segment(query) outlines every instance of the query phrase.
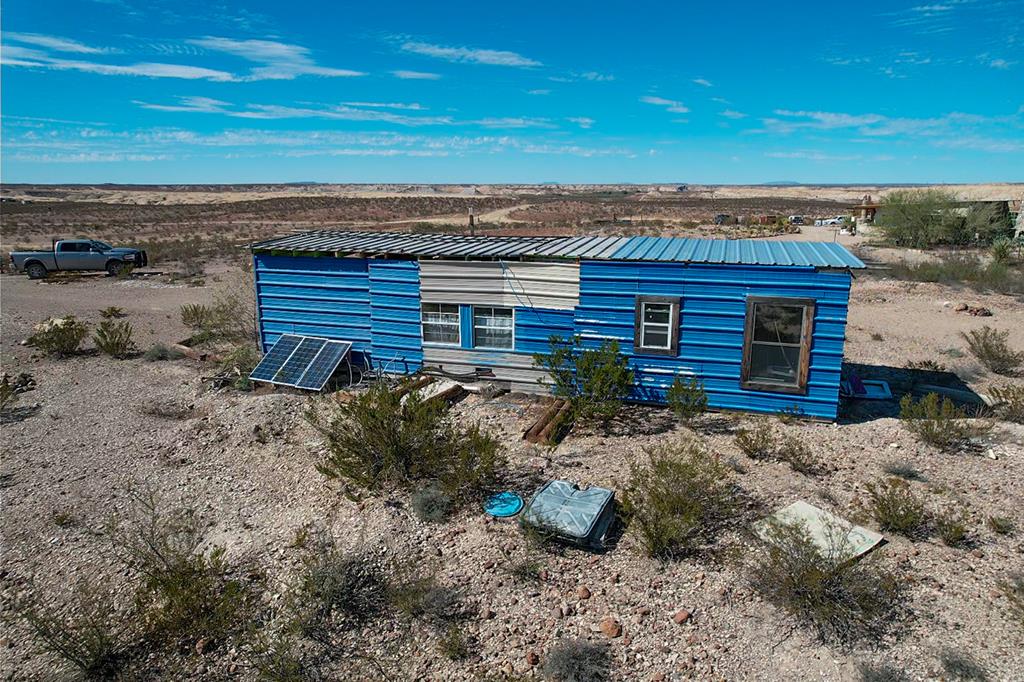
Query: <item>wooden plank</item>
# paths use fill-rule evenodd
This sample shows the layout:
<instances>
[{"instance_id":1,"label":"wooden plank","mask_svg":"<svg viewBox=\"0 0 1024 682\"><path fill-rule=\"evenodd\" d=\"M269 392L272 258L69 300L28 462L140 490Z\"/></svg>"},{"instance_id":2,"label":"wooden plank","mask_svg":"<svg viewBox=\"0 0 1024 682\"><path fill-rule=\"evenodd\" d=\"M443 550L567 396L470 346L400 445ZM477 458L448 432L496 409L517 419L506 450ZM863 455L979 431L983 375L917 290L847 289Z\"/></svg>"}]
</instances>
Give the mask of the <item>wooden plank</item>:
<instances>
[{"instance_id":1,"label":"wooden plank","mask_svg":"<svg viewBox=\"0 0 1024 682\"><path fill-rule=\"evenodd\" d=\"M538 419L524 432L524 439L530 442L536 443L538 436L541 431L551 420L566 401L562 399L556 399L548 405L548 406Z\"/></svg>"}]
</instances>

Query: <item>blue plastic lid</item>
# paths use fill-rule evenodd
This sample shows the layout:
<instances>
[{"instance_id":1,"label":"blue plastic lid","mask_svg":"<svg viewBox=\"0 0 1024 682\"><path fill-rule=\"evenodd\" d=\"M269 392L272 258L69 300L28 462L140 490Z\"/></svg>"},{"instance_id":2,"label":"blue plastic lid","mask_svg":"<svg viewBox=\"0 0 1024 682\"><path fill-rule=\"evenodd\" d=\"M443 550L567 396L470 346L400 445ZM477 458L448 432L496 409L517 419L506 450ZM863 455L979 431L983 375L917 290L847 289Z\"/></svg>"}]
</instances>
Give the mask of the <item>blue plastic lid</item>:
<instances>
[{"instance_id":1,"label":"blue plastic lid","mask_svg":"<svg viewBox=\"0 0 1024 682\"><path fill-rule=\"evenodd\" d=\"M486 513L495 517L509 517L518 514L522 509L524 504L522 498L516 493L509 491L504 491L489 497L485 503L484 508Z\"/></svg>"}]
</instances>

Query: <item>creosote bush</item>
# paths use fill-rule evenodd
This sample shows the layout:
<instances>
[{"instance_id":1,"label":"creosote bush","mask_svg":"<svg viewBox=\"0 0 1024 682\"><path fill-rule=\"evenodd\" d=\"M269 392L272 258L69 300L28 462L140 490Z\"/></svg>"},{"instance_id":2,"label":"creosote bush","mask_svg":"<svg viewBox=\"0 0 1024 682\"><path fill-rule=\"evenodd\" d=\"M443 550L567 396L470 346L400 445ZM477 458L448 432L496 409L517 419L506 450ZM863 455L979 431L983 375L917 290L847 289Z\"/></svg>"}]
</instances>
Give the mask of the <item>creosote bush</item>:
<instances>
[{"instance_id":1,"label":"creosote bush","mask_svg":"<svg viewBox=\"0 0 1024 682\"><path fill-rule=\"evenodd\" d=\"M827 548L819 548L802 524L778 524L769 525L767 541L760 544L751 563L751 580L753 585L768 601L785 610L799 622L813 629L822 641L846 646L862 641L878 641L899 621L902 601L899 578L880 564L878 552L850 562L845 528L835 528L826 533L829 540Z\"/></svg>"},{"instance_id":2,"label":"creosote bush","mask_svg":"<svg viewBox=\"0 0 1024 682\"><path fill-rule=\"evenodd\" d=\"M311 555L306 561L296 594L296 603L300 612L299 622L303 632L307 634L314 633L341 623L361 624L375 618L387 608L388 602L389 581L386 567L367 554L345 554L333 549Z\"/></svg>"},{"instance_id":3,"label":"creosote bush","mask_svg":"<svg viewBox=\"0 0 1024 682\"><path fill-rule=\"evenodd\" d=\"M753 428L742 428L737 431L734 442L741 451L752 459L769 459L774 457L777 447L777 440L772 426L767 418L756 418Z\"/></svg>"},{"instance_id":4,"label":"creosote bush","mask_svg":"<svg viewBox=\"0 0 1024 682\"><path fill-rule=\"evenodd\" d=\"M937 533L944 544L953 547L962 547L968 544L969 538L967 526L968 515L965 509L961 508L956 510L948 510L933 514L932 519Z\"/></svg>"},{"instance_id":5,"label":"creosote bush","mask_svg":"<svg viewBox=\"0 0 1024 682\"><path fill-rule=\"evenodd\" d=\"M627 358L621 354L618 342L614 340L604 340L598 349L584 349L581 338L577 336L568 342L558 337L550 337L550 352L534 354L533 361L535 366L546 371L554 382L553 391L555 395L569 401L572 406L573 418L583 421L607 423L618 414L633 385L634 373L629 367Z\"/></svg>"},{"instance_id":6,"label":"creosote bush","mask_svg":"<svg viewBox=\"0 0 1024 682\"><path fill-rule=\"evenodd\" d=\"M59 357L65 357L77 353L88 332L88 328L86 324L77 320L72 314L61 318L50 318L34 327L34 334L27 339L28 344L34 346L47 355Z\"/></svg>"},{"instance_id":7,"label":"creosote bush","mask_svg":"<svg viewBox=\"0 0 1024 682\"><path fill-rule=\"evenodd\" d=\"M545 655L540 668L541 677L550 682L593 682L610 679L610 653L608 647L590 643L584 640L572 639L560 639Z\"/></svg>"},{"instance_id":8,"label":"creosote bush","mask_svg":"<svg viewBox=\"0 0 1024 682\"><path fill-rule=\"evenodd\" d=\"M124 359L129 357L137 350L133 340L133 326L126 320L115 322L109 318L99 324L93 335L93 342L100 351L116 359Z\"/></svg>"},{"instance_id":9,"label":"creosote bush","mask_svg":"<svg viewBox=\"0 0 1024 682\"><path fill-rule=\"evenodd\" d=\"M676 377L672 385L667 392L667 401L669 406L681 421L688 423L705 412L708 406L708 399L702 383L695 377L685 380L680 377Z\"/></svg>"},{"instance_id":10,"label":"creosote bush","mask_svg":"<svg viewBox=\"0 0 1024 682\"><path fill-rule=\"evenodd\" d=\"M967 343L970 351L986 369L996 374L1009 376L1014 375L1024 361L1024 353L1014 351L1008 346L1009 331L999 331L986 325L980 329L961 334Z\"/></svg>"},{"instance_id":11,"label":"creosote bush","mask_svg":"<svg viewBox=\"0 0 1024 682\"><path fill-rule=\"evenodd\" d=\"M913 539L925 537L929 531L929 517L924 501L913 492L909 483L902 479L894 477L878 483L866 484L869 501L867 510L882 530L895 532Z\"/></svg>"},{"instance_id":12,"label":"creosote bush","mask_svg":"<svg viewBox=\"0 0 1024 682\"><path fill-rule=\"evenodd\" d=\"M669 559L696 553L713 543L718 533L735 515L737 508L736 492L731 479L730 470L697 439L684 439L652 448L646 452L646 461L631 463L629 480L624 490L623 511L648 556Z\"/></svg>"},{"instance_id":13,"label":"creosote bush","mask_svg":"<svg viewBox=\"0 0 1024 682\"><path fill-rule=\"evenodd\" d=\"M930 393L916 402L911 395L905 395L900 402L900 418L906 428L920 440L943 450L953 450L965 444L972 435L973 429L964 421L966 414L947 397L940 398L937 393Z\"/></svg>"},{"instance_id":14,"label":"creosote bush","mask_svg":"<svg viewBox=\"0 0 1024 682\"><path fill-rule=\"evenodd\" d=\"M996 412L1000 418L1020 424L1024 424L1024 385L1005 384L992 387L989 392L999 403L996 408Z\"/></svg>"},{"instance_id":15,"label":"creosote bush","mask_svg":"<svg viewBox=\"0 0 1024 682\"><path fill-rule=\"evenodd\" d=\"M241 391L247 391L252 389L252 382L248 377L259 362L261 357L256 347L247 343L235 347L225 354L219 365L220 374L231 377L231 387Z\"/></svg>"},{"instance_id":16,"label":"creosote bush","mask_svg":"<svg viewBox=\"0 0 1024 682\"><path fill-rule=\"evenodd\" d=\"M337 478L370 491L381 491L396 487L409 488L419 481L436 481L443 491L456 501L463 501L492 483L502 462L499 442L476 425L459 426L449 418L447 405L437 400L424 400L416 390L407 394L404 400L391 391L384 383L378 383L344 403L323 399L312 403L306 413L307 419L324 437L330 453L316 467L327 478Z\"/></svg>"},{"instance_id":17,"label":"creosote bush","mask_svg":"<svg viewBox=\"0 0 1024 682\"><path fill-rule=\"evenodd\" d=\"M779 459L789 464L794 471L808 475L813 475L818 473L822 470L822 466L812 452L809 446L797 437L792 435L785 435L779 445L776 454Z\"/></svg>"}]
</instances>

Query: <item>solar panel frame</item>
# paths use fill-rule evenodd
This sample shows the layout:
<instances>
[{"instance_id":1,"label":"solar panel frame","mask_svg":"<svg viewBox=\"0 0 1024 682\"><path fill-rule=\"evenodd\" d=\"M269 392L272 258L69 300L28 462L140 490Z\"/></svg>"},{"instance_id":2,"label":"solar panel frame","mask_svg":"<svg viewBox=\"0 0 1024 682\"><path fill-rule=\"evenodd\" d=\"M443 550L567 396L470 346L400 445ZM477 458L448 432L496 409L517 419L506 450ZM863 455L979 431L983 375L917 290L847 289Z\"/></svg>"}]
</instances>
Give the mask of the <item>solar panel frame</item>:
<instances>
[{"instance_id":1,"label":"solar panel frame","mask_svg":"<svg viewBox=\"0 0 1024 682\"><path fill-rule=\"evenodd\" d=\"M298 335L282 334L272 347L263 357L250 374L250 380L272 382L274 377L283 365L291 356L301 343L303 337Z\"/></svg>"},{"instance_id":2,"label":"solar panel frame","mask_svg":"<svg viewBox=\"0 0 1024 682\"><path fill-rule=\"evenodd\" d=\"M305 372L295 384L297 388L320 391L333 374L352 346L352 342L328 341L308 366Z\"/></svg>"},{"instance_id":3,"label":"solar panel frame","mask_svg":"<svg viewBox=\"0 0 1024 682\"><path fill-rule=\"evenodd\" d=\"M282 366L274 378L274 383L287 386L295 386L313 360L327 343L326 339L315 337L303 337L302 341L286 362Z\"/></svg>"}]
</instances>

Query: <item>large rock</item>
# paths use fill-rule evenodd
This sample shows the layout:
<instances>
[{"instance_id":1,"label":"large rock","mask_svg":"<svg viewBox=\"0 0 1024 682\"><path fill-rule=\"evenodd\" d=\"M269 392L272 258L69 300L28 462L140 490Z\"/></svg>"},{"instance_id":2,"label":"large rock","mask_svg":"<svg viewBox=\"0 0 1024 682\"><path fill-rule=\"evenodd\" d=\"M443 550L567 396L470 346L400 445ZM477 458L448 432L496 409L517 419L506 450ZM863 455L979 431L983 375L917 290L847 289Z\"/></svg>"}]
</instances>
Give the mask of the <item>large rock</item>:
<instances>
[{"instance_id":1,"label":"large rock","mask_svg":"<svg viewBox=\"0 0 1024 682\"><path fill-rule=\"evenodd\" d=\"M612 616L607 616L603 619L602 619L599 626L602 633L609 638L616 638L622 635L622 626L616 618Z\"/></svg>"}]
</instances>

